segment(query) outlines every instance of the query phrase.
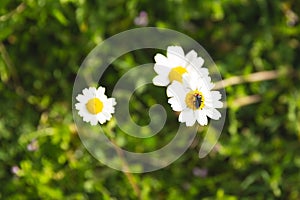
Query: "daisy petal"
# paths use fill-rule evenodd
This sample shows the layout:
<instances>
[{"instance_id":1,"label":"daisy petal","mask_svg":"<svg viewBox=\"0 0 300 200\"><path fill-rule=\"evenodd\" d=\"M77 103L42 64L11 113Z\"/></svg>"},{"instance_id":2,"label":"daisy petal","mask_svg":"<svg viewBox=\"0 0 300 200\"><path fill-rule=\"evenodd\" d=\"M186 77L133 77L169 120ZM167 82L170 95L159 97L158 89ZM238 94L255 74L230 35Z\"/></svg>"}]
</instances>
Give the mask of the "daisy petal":
<instances>
[{"instance_id":1,"label":"daisy petal","mask_svg":"<svg viewBox=\"0 0 300 200\"><path fill-rule=\"evenodd\" d=\"M198 87L204 90L205 90L210 93L210 91L214 86L215 85L211 82L211 78L208 76L204 76L206 77L199 77L198 80Z\"/></svg>"},{"instance_id":2,"label":"daisy petal","mask_svg":"<svg viewBox=\"0 0 300 200\"><path fill-rule=\"evenodd\" d=\"M111 114L107 112L104 112L102 113L105 118L105 119L110 120L110 118L113 116Z\"/></svg>"},{"instance_id":3,"label":"daisy petal","mask_svg":"<svg viewBox=\"0 0 300 200\"><path fill-rule=\"evenodd\" d=\"M83 109L78 112L79 116L84 117L82 118L87 118L87 117L92 115L85 109Z\"/></svg>"},{"instance_id":4,"label":"daisy petal","mask_svg":"<svg viewBox=\"0 0 300 200\"><path fill-rule=\"evenodd\" d=\"M221 93L218 91L211 91L212 99L215 100L220 100L221 98Z\"/></svg>"},{"instance_id":5,"label":"daisy petal","mask_svg":"<svg viewBox=\"0 0 300 200\"><path fill-rule=\"evenodd\" d=\"M208 120L206 115L203 110L198 110L196 113L197 120L199 124L203 126L208 124Z\"/></svg>"},{"instance_id":6,"label":"daisy petal","mask_svg":"<svg viewBox=\"0 0 300 200\"><path fill-rule=\"evenodd\" d=\"M164 55L160 54L156 54L154 58L155 62L160 65L164 66L168 66L168 60Z\"/></svg>"},{"instance_id":7,"label":"daisy petal","mask_svg":"<svg viewBox=\"0 0 300 200\"><path fill-rule=\"evenodd\" d=\"M223 106L223 102L219 101L214 101L213 103L213 107L216 108L222 108Z\"/></svg>"},{"instance_id":8,"label":"daisy petal","mask_svg":"<svg viewBox=\"0 0 300 200\"><path fill-rule=\"evenodd\" d=\"M204 62L203 58L202 57L198 57L194 60L193 64L197 67L195 68L199 68L203 66Z\"/></svg>"},{"instance_id":9,"label":"daisy petal","mask_svg":"<svg viewBox=\"0 0 300 200\"><path fill-rule=\"evenodd\" d=\"M173 81L172 84L167 87L167 96L170 97L178 97L179 100L179 97L183 97L184 95L184 98L187 92L183 85L184 84L182 84L177 81Z\"/></svg>"},{"instance_id":10,"label":"daisy petal","mask_svg":"<svg viewBox=\"0 0 300 200\"><path fill-rule=\"evenodd\" d=\"M179 46L169 46L167 49L167 53L168 61L172 63L173 67L180 66L184 64L185 62L185 57L183 49Z\"/></svg>"},{"instance_id":11,"label":"daisy petal","mask_svg":"<svg viewBox=\"0 0 300 200\"><path fill-rule=\"evenodd\" d=\"M85 97L91 97L92 95L91 91L89 89L85 88L82 92Z\"/></svg>"},{"instance_id":12,"label":"daisy petal","mask_svg":"<svg viewBox=\"0 0 300 200\"><path fill-rule=\"evenodd\" d=\"M93 116L84 114L82 117L83 117L83 121L88 122L90 122L92 120Z\"/></svg>"},{"instance_id":13,"label":"daisy petal","mask_svg":"<svg viewBox=\"0 0 300 200\"><path fill-rule=\"evenodd\" d=\"M193 110L189 109L186 109L182 111L179 116L179 122L185 122L186 124L186 126L193 126L195 124L196 120L196 118L195 118Z\"/></svg>"},{"instance_id":14,"label":"daisy petal","mask_svg":"<svg viewBox=\"0 0 300 200\"><path fill-rule=\"evenodd\" d=\"M108 101L110 101L112 106L115 106L117 103L115 98L109 98Z\"/></svg>"},{"instance_id":15,"label":"daisy petal","mask_svg":"<svg viewBox=\"0 0 300 200\"><path fill-rule=\"evenodd\" d=\"M186 54L186 59L190 62L188 63L192 63L197 57L197 53L193 50L192 50Z\"/></svg>"},{"instance_id":16,"label":"daisy petal","mask_svg":"<svg viewBox=\"0 0 300 200\"><path fill-rule=\"evenodd\" d=\"M104 115L102 114L104 113L102 113L98 115L97 118L100 124L104 124L106 121L106 119Z\"/></svg>"},{"instance_id":17,"label":"daisy petal","mask_svg":"<svg viewBox=\"0 0 300 200\"><path fill-rule=\"evenodd\" d=\"M209 75L209 72L207 68L196 68L197 73L198 71L199 76L204 77Z\"/></svg>"},{"instance_id":18,"label":"daisy petal","mask_svg":"<svg viewBox=\"0 0 300 200\"><path fill-rule=\"evenodd\" d=\"M168 102L171 106L174 111L182 111L185 107L185 105L180 101L174 97L173 97L169 99Z\"/></svg>"},{"instance_id":19,"label":"daisy petal","mask_svg":"<svg viewBox=\"0 0 300 200\"><path fill-rule=\"evenodd\" d=\"M75 98L80 102L87 102L88 99L84 96L84 95L80 94Z\"/></svg>"},{"instance_id":20,"label":"daisy petal","mask_svg":"<svg viewBox=\"0 0 300 200\"><path fill-rule=\"evenodd\" d=\"M214 109L210 109L210 112L207 112L207 116L211 118L212 119L217 120L221 118L221 113L217 110L213 108Z\"/></svg>"},{"instance_id":21,"label":"daisy petal","mask_svg":"<svg viewBox=\"0 0 300 200\"><path fill-rule=\"evenodd\" d=\"M154 77L152 81L154 85L159 86L167 86L170 82L167 76L158 75Z\"/></svg>"},{"instance_id":22,"label":"daisy petal","mask_svg":"<svg viewBox=\"0 0 300 200\"><path fill-rule=\"evenodd\" d=\"M91 97L95 97L97 93L97 89L94 87L89 87L88 92L88 93L90 96Z\"/></svg>"},{"instance_id":23,"label":"daisy petal","mask_svg":"<svg viewBox=\"0 0 300 200\"><path fill-rule=\"evenodd\" d=\"M93 126L97 125L98 121L97 118L93 118L90 120L90 124Z\"/></svg>"},{"instance_id":24,"label":"daisy petal","mask_svg":"<svg viewBox=\"0 0 300 200\"><path fill-rule=\"evenodd\" d=\"M161 74L167 76L168 76L168 75L170 71L170 67L166 66L168 65L155 64L154 67L154 69L157 74Z\"/></svg>"},{"instance_id":25,"label":"daisy petal","mask_svg":"<svg viewBox=\"0 0 300 200\"><path fill-rule=\"evenodd\" d=\"M102 94L104 95L105 91L105 88L100 86L97 90L97 92L99 95Z\"/></svg>"},{"instance_id":26,"label":"daisy petal","mask_svg":"<svg viewBox=\"0 0 300 200\"><path fill-rule=\"evenodd\" d=\"M195 75L189 74L183 74L183 84L185 87L190 89L191 90L196 90L198 85L199 84L197 79L196 79Z\"/></svg>"},{"instance_id":27,"label":"daisy petal","mask_svg":"<svg viewBox=\"0 0 300 200\"><path fill-rule=\"evenodd\" d=\"M83 104L81 103L76 103L75 106L76 110L81 110L83 108Z\"/></svg>"}]
</instances>

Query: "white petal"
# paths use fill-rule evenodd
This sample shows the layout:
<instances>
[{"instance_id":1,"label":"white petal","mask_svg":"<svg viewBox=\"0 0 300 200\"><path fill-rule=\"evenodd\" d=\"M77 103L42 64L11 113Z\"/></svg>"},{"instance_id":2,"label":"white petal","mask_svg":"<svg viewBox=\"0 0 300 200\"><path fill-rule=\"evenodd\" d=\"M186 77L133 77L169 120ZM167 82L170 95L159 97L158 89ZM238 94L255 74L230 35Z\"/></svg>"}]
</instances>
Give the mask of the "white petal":
<instances>
[{"instance_id":1,"label":"white petal","mask_svg":"<svg viewBox=\"0 0 300 200\"><path fill-rule=\"evenodd\" d=\"M173 97L169 99L168 102L171 106L174 111L181 111L186 107L183 102L178 99L174 97Z\"/></svg>"},{"instance_id":2,"label":"white petal","mask_svg":"<svg viewBox=\"0 0 300 200\"><path fill-rule=\"evenodd\" d=\"M208 120L206 115L204 111L202 110L197 110L196 113L197 120L199 124L203 126L208 124Z\"/></svg>"},{"instance_id":3,"label":"white petal","mask_svg":"<svg viewBox=\"0 0 300 200\"><path fill-rule=\"evenodd\" d=\"M100 94L102 95L103 94L104 96L105 92L105 88L100 86L97 90L97 94L101 95Z\"/></svg>"},{"instance_id":4,"label":"white petal","mask_svg":"<svg viewBox=\"0 0 300 200\"><path fill-rule=\"evenodd\" d=\"M186 109L185 98L188 91L185 89L184 88L182 84L176 81L173 81L172 84L167 87L167 97L173 97L169 99L168 102L171 106L174 111L182 111L185 107Z\"/></svg>"},{"instance_id":5,"label":"white petal","mask_svg":"<svg viewBox=\"0 0 300 200\"><path fill-rule=\"evenodd\" d=\"M215 84L211 82L210 81L207 85L208 89L210 90L214 88L215 86Z\"/></svg>"},{"instance_id":6,"label":"white petal","mask_svg":"<svg viewBox=\"0 0 300 200\"><path fill-rule=\"evenodd\" d=\"M110 120L112 116L109 112L104 112L102 113L105 118L105 119Z\"/></svg>"},{"instance_id":7,"label":"white petal","mask_svg":"<svg viewBox=\"0 0 300 200\"><path fill-rule=\"evenodd\" d=\"M179 56L184 57L184 52L182 48L183 47L177 46L169 46L167 49L167 57L170 58L169 55L171 53L170 57L171 55L171 57L175 55L174 54Z\"/></svg>"},{"instance_id":8,"label":"white petal","mask_svg":"<svg viewBox=\"0 0 300 200\"><path fill-rule=\"evenodd\" d=\"M208 101L212 101L212 95L211 90L210 90L206 87L200 87L200 89L199 89L203 94L204 95L206 100Z\"/></svg>"},{"instance_id":9,"label":"white petal","mask_svg":"<svg viewBox=\"0 0 300 200\"><path fill-rule=\"evenodd\" d=\"M106 122L107 121L104 115L102 113L98 115L97 118L100 124L102 124ZM108 120L109 120L109 119L108 118Z\"/></svg>"},{"instance_id":10,"label":"white petal","mask_svg":"<svg viewBox=\"0 0 300 200\"><path fill-rule=\"evenodd\" d=\"M98 119L94 117L90 120L90 124L94 126L97 125L98 121Z\"/></svg>"},{"instance_id":11,"label":"white petal","mask_svg":"<svg viewBox=\"0 0 300 200\"><path fill-rule=\"evenodd\" d=\"M109 98L108 101L112 104L110 105L115 106L117 103L115 98Z\"/></svg>"},{"instance_id":12,"label":"white petal","mask_svg":"<svg viewBox=\"0 0 300 200\"><path fill-rule=\"evenodd\" d=\"M87 88L85 88L82 92L85 97L89 97L93 95L92 94L91 91Z\"/></svg>"},{"instance_id":13,"label":"white petal","mask_svg":"<svg viewBox=\"0 0 300 200\"><path fill-rule=\"evenodd\" d=\"M114 98L110 98L105 101L107 102L104 102L104 106L105 105L102 111L102 115L104 113L108 113L110 116L109 118L111 118L111 116L112 112L113 114L115 110L114 105L116 105L115 99Z\"/></svg>"},{"instance_id":14,"label":"white petal","mask_svg":"<svg viewBox=\"0 0 300 200\"><path fill-rule=\"evenodd\" d=\"M168 77L166 76L160 75L158 75L154 77L152 81L154 85L159 86L167 86L170 82Z\"/></svg>"},{"instance_id":15,"label":"white petal","mask_svg":"<svg viewBox=\"0 0 300 200\"><path fill-rule=\"evenodd\" d=\"M98 93L94 96L97 98L101 101L104 102L107 100L107 96L104 94Z\"/></svg>"},{"instance_id":16,"label":"white petal","mask_svg":"<svg viewBox=\"0 0 300 200\"><path fill-rule=\"evenodd\" d=\"M90 122L93 118L94 116L88 113L86 114L85 114L81 117L83 117L83 121L88 122Z\"/></svg>"},{"instance_id":17,"label":"white petal","mask_svg":"<svg viewBox=\"0 0 300 200\"><path fill-rule=\"evenodd\" d=\"M211 108L209 112L206 112L207 116L211 118L212 119L213 119L217 120L221 118L221 113L217 110L213 108L212 110Z\"/></svg>"},{"instance_id":18,"label":"white petal","mask_svg":"<svg viewBox=\"0 0 300 200\"><path fill-rule=\"evenodd\" d=\"M205 77L209 75L209 72L207 68L197 68L196 70L199 76L201 77Z\"/></svg>"},{"instance_id":19,"label":"white petal","mask_svg":"<svg viewBox=\"0 0 300 200\"><path fill-rule=\"evenodd\" d=\"M81 103L76 103L75 106L76 110L78 110L78 111L84 108L85 104Z\"/></svg>"},{"instance_id":20,"label":"white petal","mask_svg":"<svg viewBox=\"0 0 300 200\"><path fill-rule=\"evenodd\" d=\"M197 68L201 68L203 66L204 62L203 58L201 57L196 57L198 58L194 60L193 65Z\"/></svg>"},{"instance_id":21,"label":"white petal","mask_svg":"<svg viewBox=\"0 0 300 200\"><path fill-rule=\"evenodd\" d=\"M96 88L92 87L87 88L89 89L86 88L82 91L84 96L89 99L95 97L96 95Z\"/></svg>"},{"instance_id":22,"label":"white petal","mask_svg":"<svg viewBox=\"0 0 300 200\"><path fill-rule=\"evenodd\" d=\"M184 85L177 81L173 81L167 88L167 96L170 97L177 97L178 99L183 98L185 99L186 94L188 91L188 90L184 88Z\"/></svg>"},{"instance_id":23,"label":"white petal","mask_svg":"<svg viewBox=\"0 0 300 200\"><path fill-rule=\"evenodd\" d=\"M156 54L154 58L155 62L160 65L164 66L168 66L168 60L164 55L160 54Z\"/></svg>"},{"instance_id":24,"label":"white petal","mask_svg":"<svg viewBox=\"0 0 300 200\"><path fill-rule=\"evenodd\" d=\"M80 102L85 103L88 101L88 98L81 94L77 95L76 99Z\"/></svg>"},{"instance_id":25,"label":"white petal","mask_svg":"<svg viewBox=\"0 0 300 200\"><path fill-rule=\"evenodd\" d=\"M219 101L214 101L213 103L213 107L216 108L222 108L223 106L223 102Z\"/></svg>"},{"instance_id":26,"label":"white petal","mask_svg":"<svg viewBox=\"0 0 300 200\"><path fill-rule=\"evenodd\" d=\"M195 79L195 77L191 74L184 74L182 75L183 79L183 84L185 88L189 88L189 90L196 90L197 88L198 82L197 84L197 79Z\"/></svg>"},{"instance_id":27,"label":"white petal","mask_svg":"<svg viewBox=\"0 0 300 200\"><path fill-rule=\"evenodd\" d=\"M214 86L215 85L211 82L211 78L209 76L205 76L203 77L198 77L197 82L197 88L202 91L208 93L210 93L206 95L211 95L210 92L210 91Z\"/></svg>"},{"instance_id":28,"label":"white petal","mask_svg":"<svg viewBox=\"0 0 300 200\"><path fill-rule=\"evenodd\" d=\"M210 108L205 107L201 110L209 117L213 115L213 110Z\"/></svg>"},{"instance_id":29,"label":"white petal","mask_svg":"<svg viewBox=\"0 0 300 200\"><path fill-rule=\"evenodd\" d=\"M205 90L203 90L203 94L205 98L205 106L211 108L222 108L223 106L223 102L219 101L219 100L221 97L221 93L218 91L212 91L208 92Z\"/></svg>"},{"instance_id":30,"label":"white petal","mask_svg":"<svg viewBox=\"0 0 300 200\"><path fill-rule=\"evenodd\" d=\"M78 115L84 118L85 116L85 112L81 110L78 112Z\"/></svg>"},{"instance_id":31,"label":"white petal","mask_svg":"<svg viewBox=\"0 0 300 200\"><path fill-rule=\"evenodd\" d=\"M184 52L182 48L179 46L169 46L167 49L167 54L168 60L172 65L174 67L178 66L182 66L186 61L185 60Z\"/></svg>"},{"instance_id":32,"label":"white petal","mask_svg":"<svg viewBox=\"0 0 300 200\"><path fill-rule=\"evenodd\" d=\"M194 66L196 65L191 65L191 64L187 66L187 70L191 75L196 77L196 79L199 78L204 78L208 76L209 76L209 72L207 68L198 68Z\"/></svg>"},{"instance_id":33,"label":"white petal","mask_svg":"<svg viewBox=\"0 0 300 200\"><path fill-rule=\"evenodd\" d=\"M206 98L205 97L204 107L208 109L214 108L214 105L212 101L210 101Z\"/></svg>"},{"instance_id":34,"label":"white petal","mask_svg":"<svg viewBox=\"0 0 300 200\"><path fill-rule=\"evenodd\" d=\"M190 109L186 109L182 111L179 116L179 122L185 122L186 124L186 126L193 126L195 124L196 120L194 113L194 111Z\"/></svg>"},{"instance_id":35,"label":"white petal","mask_svg":"<svg viewBox=\"0 0 300 200\"><path fill-rule=\"evenodd\" d=\"M211 91L212 99L217 101L218 100L222 99L221 98L221 93L218 91Z\"/></svg>"},{"instance_id":36,"label":"white petal","mask_svg":"<svg viewBox=\"0 0 300 200\"><path fill-rule=\"evenodd\" d=\"M113 109L114 108L110 105L106 103L102 111L101 112L101 113L106 112L110 113Z\"/></svg>"},{"instance_id":37,"label":"white petal","mask_svg":"<svg viewBox=\"0 0 300 200\"><path fill-rule=\"evenodd\" d=\"M186 54L186 58L189 63L192 63L197 57L197 53L193 50L192 50Z\"/></svg>"},{"instance_id":38,"label":"white petal","mask_svg":"<svg viewBox=\"0 0 300 200\"><path fill-rule=\"evenodd\" d=\"M165 75L163 76L168 76L169 73L171 69L171 67L167 65L155 64L154 67L155 72L158 74Z\"/></svg>"},{"instance_id":39,"label":"white petal","mask_svg":"<svg viewBox=\"0 0 300 200\"><path fill-rule=\"evenodd\" d=\"M83 108L82 106L78 112L78 114L82 117L86 116L87 115L91 115L88 111L85 106Z\"/></svg>"},{"instance_id":40,"label":"white petal","mask_svg":"<svg viewBox=\"0 0 300 200\"><path fill-rule=\"evenodd\" d=\"M89 87L89 89L88 89L90 94L94 97L95 97L97 93L97 89L94 87Z\"/></svg>"}]
</instances>

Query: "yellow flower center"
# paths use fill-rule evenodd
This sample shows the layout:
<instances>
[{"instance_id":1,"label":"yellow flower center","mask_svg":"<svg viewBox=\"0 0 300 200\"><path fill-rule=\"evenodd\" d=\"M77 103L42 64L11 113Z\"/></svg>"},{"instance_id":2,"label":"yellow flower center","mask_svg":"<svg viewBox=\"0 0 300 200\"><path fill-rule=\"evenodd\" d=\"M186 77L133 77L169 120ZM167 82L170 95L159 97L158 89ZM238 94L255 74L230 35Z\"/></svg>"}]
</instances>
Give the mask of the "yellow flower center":
<instances>
[{"instance_id":1,"label":"yellow flower center","mask_svg":"<svg viewBox=\"0 0 300 200\"><path fill-rule=\"evenodd\" d=\"M186 73L187 72L186 68L181 67L183 66L179 66L174 68L169 72L169 77L168 75L170 82L171 82L175 80L181 82L182 84L182 74Z\"/></svg>"},{"instance_id":2,"label":"yellow flower center","mask_svg":"<svg viewBox=\"0 0 300 200\"><path fill-rule=\"evenodd\" d=\"M199 109L203 109L204 105L204 102L205 100L203 95L202 92L198 91L199 90L195 90L193 91L189 91L191 92L187 93L185 100L186 105L191 109L195 110Z\"/></svg>"},{"instance_id":3,"label":"yellow flower center","mask_svg":"<svg viewBox=\"0 0 300 200\"><path fill-rule=\"evenodd\" d=\"M103 108L103 102L101 101L97 98L93 98L91 99L86 103L86 107L88 111L92 114L97 114L101 112Z\"/></svg>"}]
</instances>

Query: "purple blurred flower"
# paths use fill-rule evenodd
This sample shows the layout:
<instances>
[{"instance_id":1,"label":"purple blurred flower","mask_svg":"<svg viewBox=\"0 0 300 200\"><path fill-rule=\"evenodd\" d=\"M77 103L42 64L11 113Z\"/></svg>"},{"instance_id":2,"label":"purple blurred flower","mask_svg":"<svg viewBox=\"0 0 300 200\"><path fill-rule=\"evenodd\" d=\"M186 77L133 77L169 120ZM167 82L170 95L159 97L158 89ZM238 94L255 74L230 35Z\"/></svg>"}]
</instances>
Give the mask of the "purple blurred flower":
<instances>
[{"instance_id":1,"label":"purple blurred flower","mask_svg":"<svg viewBox=\"0 0 300 200\"><path fill-rule=\"evenodd\" d=\"M19 171L20 173L20 168L18 166L14 165L11 169L11 172L16 175L18 175Z\"/></svg>"},{"instance_id":2,"label":"purple blurred flower","mask_svg":"<svg viewBox=\"0 0 300 200\"><path fill-rule=\"evenodd\" d=\"M139 17L138 15L134 20L134 24L138 26L147 26L148 24L148 15L146 11L142 11L139 13Z\"/></svg>"},{"instance_id":3,"label":"purple blurred flower","mask_svg":"<svg viewBox=\"0 0 300 200\"><path fill-rule=\"evenodd\" d=\"M30 151L35 151L39 148L38 143L39 142L35 139L34 139L31 141L32 142L27 145L27 150Z\"/></svg>"},{"instance_id":4,"label":"purple blurred flower","mask_svg":"<svg viewBox=\"0 0 300 200\"><path fill-rule=\"evenodd\" d=\"M193 175L197 177L205 178L207 176L208 172L209 171L205 168L201 168L195 167L193 170Z\"/></svg>"}]
</instances>

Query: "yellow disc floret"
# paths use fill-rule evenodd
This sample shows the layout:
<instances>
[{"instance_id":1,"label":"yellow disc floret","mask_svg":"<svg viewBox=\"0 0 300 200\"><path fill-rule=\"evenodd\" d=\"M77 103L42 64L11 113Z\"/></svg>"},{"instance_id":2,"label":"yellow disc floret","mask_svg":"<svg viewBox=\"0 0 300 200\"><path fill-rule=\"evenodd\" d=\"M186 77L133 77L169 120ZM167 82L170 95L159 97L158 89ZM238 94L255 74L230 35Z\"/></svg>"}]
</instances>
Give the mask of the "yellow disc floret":
<instances>
[{"instance_id":1,"label":"yellow disc floret","mask_svg":"<svg viewBox=\"0 0 300 200\"><path fill-rule=\"evenodd\" d=\"M170 82L171 82L175 80L181 82L182 84L182 75L187 72L186 68L184 68L180 66L173 68L169 73L169 77L168 75Z\"/></svg>"},{"instance_id":2,"label":"yellow disc floret","mask_svg":"<svg viewBox=\"0 0 300 200\"><path fill-rule=\"evenodd\" d=\"M185 102L188 108L195 110L199 109L203 109L204 105L204 102L205 100L203 95L202 92L201 92L197 90L193 90L195 91L191 91L188 93L187 94L185 98Z\"/></svg>"},{"instance_id":3,"label":"yellow disc floret","mask_svg":"<svg viewBox=\"0 0 300 200\"><path fill-rule=\"evenodd\" d=\"M91 99L86 103L86 107L88 111L92 114L97 114L101 112L103 108L103 102L101 101L97 98L93 98Z\"/></svg>"}]
</instances>

